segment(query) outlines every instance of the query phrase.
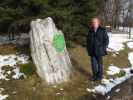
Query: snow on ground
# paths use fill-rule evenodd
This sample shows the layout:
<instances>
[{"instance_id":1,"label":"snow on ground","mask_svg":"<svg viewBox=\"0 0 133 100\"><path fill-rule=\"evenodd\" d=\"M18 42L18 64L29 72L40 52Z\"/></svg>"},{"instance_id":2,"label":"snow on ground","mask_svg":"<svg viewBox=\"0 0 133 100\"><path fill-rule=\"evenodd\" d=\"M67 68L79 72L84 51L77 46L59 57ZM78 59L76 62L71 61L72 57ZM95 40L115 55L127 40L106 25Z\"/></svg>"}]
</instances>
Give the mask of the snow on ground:
<instances>
[{"instance_id":1,"label":"snow on ground","mask_svg":"<svg viewBox=\"0 0 133 100\"><path fill-rule=\"evenodd\" d=\"M123 29L123 27L119 27L119 30L122 31L129 32L131 28L131 34L133 34L133 28L128 27L124 27Z\"/></svg>"},{"instance_id":2,"label":"snow on ground","mask_svg":"<svg viewBox=\"0 0 133 100\"><path fill-rule=\"evenodd\" d=\"M115 92L120 92L120 89L116 89Z\"/></svg>"},{"instance_id":3,"label":"snow on ground","mask_svg":"<svg viewBox=\"0 0 133 100\"><path fill-rule=\"evenodd\" d=\"M7 95L2 95L1 93L5 90L2 88L0 88L0 96L0 100L4 100L9 96Z\"/></svg>"},{"instance_id":4,"label":"snow on ground","mask_svg":"<svg viewBox=\"0 0 133 100\"><path fill-rule=\"evenodd\" d=\"M94 88L95 93L99 93L103 95L107 94L109 92L116 86L120 84L130 78L131 78L132 75L133 77L133 74L130 73L130 69L132 68L127 68L123 69L120 70L124 70L126 72L125 76L114 78L116 79L104 79L102 80L102 84L99 85Z\"/></svg>"},{"instance_id":5,"label":"snow on ground","mask_svg":"<svg viewBox=\"0 0 133 100\"><path fill-rule=\"evenodd\" d=\"M133 52L130 52L128 55L128 59L130 62L133 68Z\"/></svg>"},{"instance_id":6,"label":"snow on ground","mask_svg":"<svg viewBox=\"0 0 133 100\"><path fill-rule=\"evenodd\" d=\"M119 68L116 66L110 65L112 66L109 66L107 73L109 75L114 75L120 73L120 68Z\"/></svg>"},{"instance_id":7,"label":"snow on ground","mask_svg":"<svg viewBox=\"0 0 133 100\"><path fill-rule=\"evenodd\" d=\"M9 96L7 95L1 95L0 93L0 100L4 100Z\"/></svg>"},{"instance_id":8,"label":"snow on ground","mask_svg":"<svg viewBox=\"0 0 133 100\"><path fill-rule=\"evenodd\" d=\"M115 78L113 79L114 78L110 79L103 79L101 83L101 85L100 83L97 87L96 85L93 89L87 89L87 91L96 93L104 95L108 93L116 86L120 84L133 76L133 74L130 73L131 68L122 68L124 69L119 69L125 71L126 73L124 76ZM114 67L112 71L113 71L113 70L115 71L112 73L116 73L117 71L114 70L115 68L118 70L117 67ZM111 68L112 70L112 65ZM133 58L133 55L132 56Z\"/></svg>"},{"instance_id":9,"label":"snow on ground","mask_svg":"<svg viewBox=\"0 0 133 100\"><path fill-rule=\"evenodd\" d=\"M28 63L28 61L29 57L23 54L19 55L11 54L9 55L0 55L0 80L6 80L7 81L11 79L18 79L22 76L26 77L25 76L23 72L22 74L20 71L20 69L17 65L17 63L22 63L20 64ZM4 100L9 96L7 95L2 95L2 92L5 90L2 88L0 88L0 100ZM6 67L10 68L12 70L6 70ZM9 77L10 76L12 77Z\"/></svg>"},{"instance_id":10,"label":"snow on ground","mask_svg":"<svg viewBox=\"0 0 133 100\"><path fill-rule=\"evenodd\" d=\"M26 76L22 73L21 74L19 67L18 68L17 63L27 63L28 61L28 56L24 55L17 55L14 54L10 55L0 55L0 80L10 80L10 78L7 77L10 75L12 75L12 79L18 79L22 76ZM107 73L109 75L114 75L120 72L120 70L124 70L126 72L125 76L119 77L120 78L110 79L103 79L101 84L100 84L92 89L87 88L87 91L97 93L103 94L104 95L112 90L112 88L128 79L132 76L133 76L130 72L130 68L121 69L116 66L112 65L110 65L108 70ZM130 48L133 48L133 42L131 42L133 40L130 40L128 34L115 34L109 33L109 38L110 42L109 44L108 51L112 52L116 52L114 54L115 57L117 53L118 55L119 53L119 51L124 49L125 47L123 43L128 42L127 46ZM0 44L6 43L10 42L8 40L8 37L4 37L0 36ZM2 88L0 88L0 100L4 100L9 96L7 95L2 95L2 92L5 90ZM129 52L128 58L133 68L133 52L131 52L130 54ZM5 66L9 66L13 69L12 70L4 71ZM27 35L23 37L25 38ZM14 73L13 75L11 74ZM127 41L131 41L129 42Z\"/></svg>"},{"instance_id":11,"label":"snow on ground","mask_svg":"<svg viewBox=\"0 0 133 100\"><path fill-rule=\"evenodd\" d=\"M128 58L130 62L131 66L128 68L119 68L116 66L112 66L114 65L109 66L107 73L109 75L113 75L118 74L121 70L125 72L125 75L121 77L118 77L114 79L103 79L101 84L97 86L94 87L94 89L87 89L87 91L97 93L104 95L111 91L113 88L119 84L120 84L128 79L130 79L133 75L133 74L131 74L130 70L133 69L133 52L131 52L128 54Z\"/></svg>"},{"instance_id":12,"label":"snow on ground","mask_svg":"<svg viewBox=\"0 0 133 100\"><path fill-rule=\"evenodd\" d=\"M18 55L13 54L9 55L0 55L0 79L8 80L10 80L6 77L13 72L14 74L12 76L13 79L18 79L23 75L25 74L21 73L19 67L18 68L17 63L22 63L23 64L28 62L29 57L25 55L21 54L23 55ZM12 68L13 69L11 73L11 70L5 71L5 69L3 69L7 66L8 66Z\"/></svg>"},{"instance_id":13,"label":"snow on ground","mask_svg":"<svg viewBox=\"0 0 133 100\"><path fill-rule=\"evenodd\" d=\"M109 33L108 36L109 34L109 39L110 43L109 41L108 51L113 52L117 52L124 49L124 47L125 47L123 43L124 43L131 40L130 38L129 40L129 35L127 34L115 34Z\"/></svg>"},{"instance_id":14,"label":"snow on ground","mask_svg":"<svg viewBox=\"0 0 133 100\"><path fill-rule=\"evenodd\" d=\"M127 45L130 49L133 49L133 42L128 42Z\"/></svg>"}]
</instances>

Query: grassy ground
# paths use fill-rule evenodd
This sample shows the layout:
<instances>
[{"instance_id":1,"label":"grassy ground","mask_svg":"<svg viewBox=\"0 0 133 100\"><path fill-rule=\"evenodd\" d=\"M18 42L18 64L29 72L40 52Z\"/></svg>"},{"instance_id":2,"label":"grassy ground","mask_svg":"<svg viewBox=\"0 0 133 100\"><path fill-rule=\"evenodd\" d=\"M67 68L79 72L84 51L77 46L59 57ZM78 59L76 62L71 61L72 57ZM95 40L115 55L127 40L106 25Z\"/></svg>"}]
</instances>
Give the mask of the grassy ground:
<instances>
[{"instance_id":1,"label":"grassy ground","mask_svg":"<svg viewBox=\"0 0 133 100\"><path fill-rule=\"evenodd\" d=\"M73 44L73 47L69 49L69 53L72 61L74 70L73 69L72 74L71 81L70 81L66 83L55 86L49 86L45 84L47 83L42 83L40 78L38 77L36 73L30 74L28 78L24 79L23 78L19 80L1 81L0 79L0 86L4 88L6 94L9 94L9 98L7 100L50 100L97 100L94 95L86 91L86 88L90 88L97 84L89 80L91 76L91 69L90 62L90 58L89 58L85 48L79 45L75 44ZM127 46L124 50L120 51L119 56L118 54L115 58L112 53L109 53L109 55L105 57L104 58L104 66L105 72L111 63L119 67L129 67L130 65L129 61L128 60L128 52L132 51ZM16 53L19 49L12 45L8 45L6 46L0 46L0 53L5 54ZM105 77L107 77L106 75L106 71L105 73ZM100 98L97 99L100 100Z\"/></svg>"}]
</instances>

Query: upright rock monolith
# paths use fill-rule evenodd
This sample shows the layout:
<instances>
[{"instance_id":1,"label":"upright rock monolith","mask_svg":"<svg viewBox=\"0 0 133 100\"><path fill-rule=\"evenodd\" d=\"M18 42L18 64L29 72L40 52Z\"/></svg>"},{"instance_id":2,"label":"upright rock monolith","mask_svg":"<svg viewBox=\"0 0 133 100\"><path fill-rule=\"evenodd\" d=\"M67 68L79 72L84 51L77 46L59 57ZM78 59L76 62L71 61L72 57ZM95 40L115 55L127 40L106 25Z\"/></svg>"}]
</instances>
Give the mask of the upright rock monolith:
<instances>
[{"instance_id":1,"label":"upright rock monolith","mask_svg":"<svg viewBox=\"0 0 133 100\"><path fill-rule=\"evenodd\" d=\"M31 42L31 55L34 62L36 66L38 75L40 76L42 80L44 80L49 84L53 84L60 83L66 81L68 81L70 76L71 71L71 67L72 67L68 53L66 47L64 37L62 31L58 30L55 25L52 19L52 18L49 17L45 19L38 19L34 21L31 22L30 40Z\"/></svg>"}]
</instances>

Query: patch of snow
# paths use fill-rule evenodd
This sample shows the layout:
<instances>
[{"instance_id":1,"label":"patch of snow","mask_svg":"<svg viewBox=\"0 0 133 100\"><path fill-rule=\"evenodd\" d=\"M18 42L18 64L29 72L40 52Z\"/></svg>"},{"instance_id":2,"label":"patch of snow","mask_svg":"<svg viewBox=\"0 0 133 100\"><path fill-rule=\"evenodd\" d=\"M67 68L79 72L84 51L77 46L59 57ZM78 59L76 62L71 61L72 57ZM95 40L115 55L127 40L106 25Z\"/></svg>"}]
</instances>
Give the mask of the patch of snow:
<instances>
[{"instance_id":1,"label":"patch of snow","mask_svg":"<svg viewBox=\"0 0 133 100\"><path fill-rule=\"evenodd\" d=\"M61 93L56 93L56 95L61 95Z\"/></svg>"},{"instance_id":2,"label":"patch of snow","mask_svg":"<svg viewBox=\"0 0 133 100\"><path fill-rule=\"evenodd\" d=\"M110 80L106 79L102 79L101 83L103 84L107 83L106 84L110 82Z\"/></svg>"},{"instance_id":3,"label":"patch of snow","mask_svg":"<svg viewBox=\"0 0 133 100\"><path fill-rule=\"evenodd\" d=\"M114 75L120 73L120 68L116 67L118 66L111 66L113 65L109 66L107 73L109 75Z\"/></svg>"},{"instance_id":4,"label":"patch of snow","mask_svg":"<svg viewBox=\"0 0 133 100\"><path fill-rule=\"evenodd\" d=\"M127 45L130 49L133 49L133 42L128 42Z\"/></svg>"},{"instance_id":5,"label":"patch of snow","mask_svg":"<svg viewBox=\"0 0 133 100\"><path fill-rule=\"evenodd\" d=\"M19 67L15 67L17 68L13 69L14 74L15 73L12 77L14 79L18 79L22 76L25 76L25 74L20 72L20 71Z\"/></svg>"},{"instance_id":6,"label":"patch of snow","mask_svg":"<svg viewBox=\"0 0 133 100\"><path fill-rule=\"evenodd\" d=\"M101 94L104 95L110 91L111 91L112 87L116 86L115 85L114 83L110 82L106 83L104 83L103 85L103 83L95 87L94 86L95 93Z\"/></svg>"},{"instance_id":7,"label":"patch of snow","mask_svg":"<svg viewBox=\"0 0 133 100\"><path fill-rule=\"evenodd\" d=\"M14 73L12 77L14 79L18 79L22 76L24 76L24 74L20 72L20 70L18 66L16 66L18 62L19 63L23 63L21 64L28 63L28 61L29 57L23 54L21 55L9 54L11 55L0 55L0 79L7 80L9 80L7 77L9 74ZM14 70L11 70L5 71L4 67L5 67L8 66L12 68Z\"/></svg>"},{"instance_id":8,"label":"patch of snow","mask_svg":"<svg viewBox=\"0 0 133 100\"><path fill-rule=\"evenodd\" d=\"M107 96L107 100L108 100L112 97L109 96Z\"/></svg>"},{"instance_id":9,"label":"patch of snow","mask_svg":"<svg viewBox=\"0 0 133 100\"><path fill-rule=\"evenodd\" d=\"M93 89L86 88L86 91L91 92L95 92L95 90Z\"/></svg>"},{"instance_id":10,"label":"patch of snow","mask_svg":"<svg viewBox=\"0 0 133 100\"><path fill-rule=\"evenodd\" d=\"M0 88L0 96L0 100L4 100L9 96L7 95L2 95L1 93L5 90L2 88Z\"/></svg>"},{"instance_id":11,"label":"patch of snow","mask_svg":"<svg viewBox=\"0 0 133 100\"><path fill-rule=\"evenodd\" d=\"M98 94L104 95L111 91L114 87L123 82L130 78L132 75L133 77L133 75L130 74L126 74L125 76L118 78L117 78L113 80L113 79L108 81L108 82L103 83L95 87L94 88L95 93L100 93ZM107 79L106 78L106 80L107 80Z\"/></svg>"},{"instance_id":12,"label":"patch of snow","mask_svg":"<svg viewBox=\"0 0 133 100\"><path fill-rule=\"evenodd\" d=\"M0 55L0 80L7 80L5 81L11 80L7 77L10 75L12 75L12 79L18 79L22 76L26 77L25 76L24 73L21 73L19 67L18 68L17 63L23 63L21 64L25 63L29 63L28 62L29 57L25 55L21 54L23 55L18 55L12 54L10 55ZM9 96L7 95L2 95L2 92L5 90L2 88L0 88L0 100L4 100ZM11 67L11 70L7 70L6 72L6 68L4 67ZM12 74L13 72L13 76Z\"/></svg>"},{"instance_id":13,"label":"patch of snow","mask_svg":"<svg viewBox=\"0 0 133 100\"><path fill-rule=\"evenodd\" d=\"M116 93L120 92L120 89L116 89L115 92L118 92Z\"/></svg>"},{"instance_id":14,"label":"patch of snow","mask_svg":"<svg viewBox=\"0 0 133 100\"><path fill-rule=\"evenodd\" d=\"M29 61L29 56L27 56L23 54L17 56L17 61L21 62L22 64L27 63L28 59Z\"/></svg>"},{"instance_id":15,"label":"patch of snow","mask_svg":"<svg viewBox=\"0 0 133 100\"><path fill-rule=\"evenodd\" d=\"M4 95L0 94L0 100L5 100L8 96L9 95Z\"/></svg>"},{"instance_id":16,"label":"patch of snow","mask_svg":"<svg viewBox=\"0 0 133 100\"><path fill-rule=\"evenodd\" d=\"M128 34L116 34L108 33L109 35L109 39L110 43L109 41L108 51L113 52L117 52L124 49L124 47L125 47L123 43L128 42L126 41L130 41L129 36Z\"/></svg>"},{"instance_id":17,"label":"patch of snow","mask_svg":"<svg viewBox=\"0 0 133 100\"><path fill-rule=\"evenodd\" d=\"M130 62L132 66L130 67L133 67L133 52L130 52L128 55L128 59Z\"/></svg>"},{"instance_id":18,"label":"patch of snow","mask_svg":"<svg viewBox=\"0 0 133 100\"><path fill-rule=\"evenodd\" d=\"M61 88L59 89L62 91L65 89Z\"/></svg>"},{"instance_id":19,"label":"patch of snow","mask_svg":"<svg viewBox=\"0 0 133 100\"><path fill-rule=\"evenodd\" d=\"M7 73L9 76L12 72L11 71L7 71Z\"/></svg>"}]
</instances>

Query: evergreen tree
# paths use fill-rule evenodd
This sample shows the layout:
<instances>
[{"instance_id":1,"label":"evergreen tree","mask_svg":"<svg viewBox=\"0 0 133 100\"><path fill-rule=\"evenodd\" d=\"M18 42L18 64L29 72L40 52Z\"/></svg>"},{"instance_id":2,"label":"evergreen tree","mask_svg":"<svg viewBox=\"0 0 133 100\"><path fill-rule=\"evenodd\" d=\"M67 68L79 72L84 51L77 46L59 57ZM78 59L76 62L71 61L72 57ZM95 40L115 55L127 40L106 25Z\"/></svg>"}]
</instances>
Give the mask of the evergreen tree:
<instances>
[{"instance_id":1,"label":"evergreen tree","mask_svg":"<svg viewBox=\"0 0 133 100\"><path fill-rule=\"evenodd\" d=\"M17 21L22 23L25 22L24 20L36 18L44 18L50 16L53 18L58 27L58 28L62 29L66 36L71 38L74 36L85 34L87 31L87 25L90 19L98 14L98 9L97 0L1 0L0 3L0 14L1 12L0 19L0 32L4 32L5 33L7 32L7 28L14 23L18 24ZM21 21L22 20L24 21Z\"/></svg>"}]
</instances>

